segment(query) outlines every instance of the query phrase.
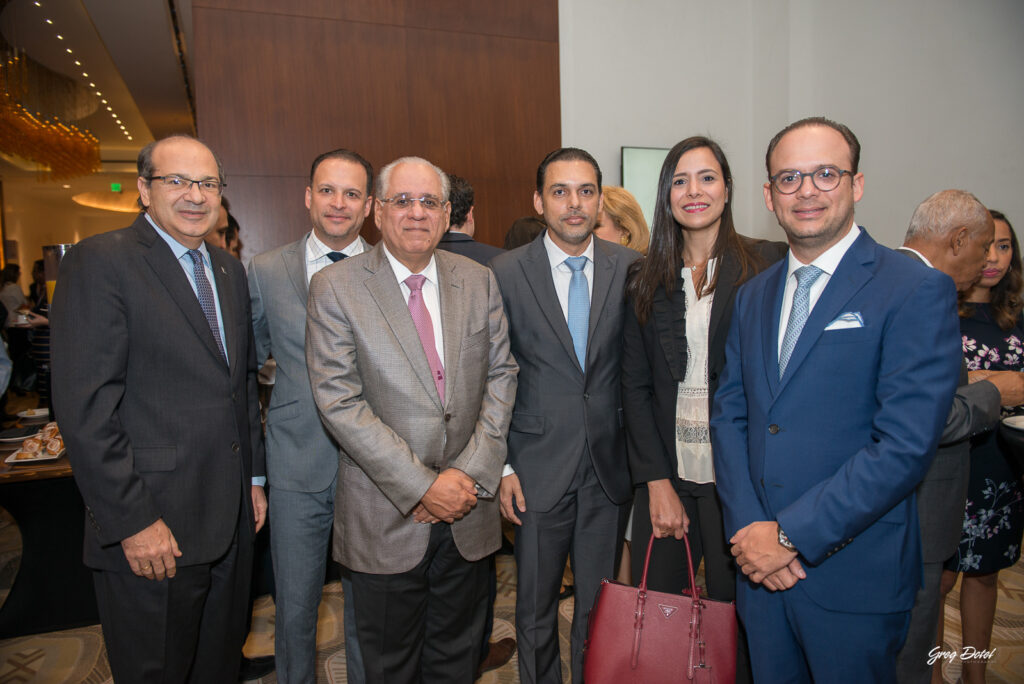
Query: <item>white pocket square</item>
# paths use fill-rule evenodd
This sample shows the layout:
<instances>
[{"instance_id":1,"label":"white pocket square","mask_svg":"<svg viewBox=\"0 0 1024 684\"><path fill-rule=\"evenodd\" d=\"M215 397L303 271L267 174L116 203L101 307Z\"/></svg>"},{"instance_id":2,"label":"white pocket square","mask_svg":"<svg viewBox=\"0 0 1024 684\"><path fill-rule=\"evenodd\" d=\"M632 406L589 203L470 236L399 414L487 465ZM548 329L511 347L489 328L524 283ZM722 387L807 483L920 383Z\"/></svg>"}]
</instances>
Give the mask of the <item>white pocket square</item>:
<instances>
[{"instance_id":1,"label":"white pocket square","mask_svg":"<svg viewBox=\"0 0 1024 684\"><path fill-rule=\"evenodd\" d=\"M860 312L845 312L833 320L824 330L827 331L847 329L864 327L864 321Z\"/></svg>"}]
</instances>

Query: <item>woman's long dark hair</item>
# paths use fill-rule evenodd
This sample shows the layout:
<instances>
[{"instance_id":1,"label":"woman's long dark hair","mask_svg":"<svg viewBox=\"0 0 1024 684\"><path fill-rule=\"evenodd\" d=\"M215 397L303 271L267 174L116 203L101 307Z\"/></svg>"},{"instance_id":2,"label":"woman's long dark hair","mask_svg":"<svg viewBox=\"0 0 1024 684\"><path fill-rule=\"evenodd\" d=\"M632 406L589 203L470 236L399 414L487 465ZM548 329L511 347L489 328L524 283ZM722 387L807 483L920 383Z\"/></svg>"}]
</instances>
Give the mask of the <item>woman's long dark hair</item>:
<instances>
[{"instance_id":1,"label":"woman's long dark hair","mask_svg":"<svg viewBox=\"0 0 1024 684\"><path fill-rule=\"evenodd\" d=\"M995 210L990 210L993 219L1003 221L1009 227L1012 253L1008 270L1001 279L991 290L990 308L996 324L1004 331L1012 329L1018 322L1024 305L1021 292L1024 287L1024 276L1018 240L1013 227L1002 212ZM975 307L969 302L961 302L959 316L969 317L974 314Z\"/></svg>"},{"instance_id":2,"label":"woman's long dark hair","mask_svg":"<svg viewBox=\"0 0 1024 684\"><path fill-rule=\"evenodd\" d=\"M694 136L681 141L670 150L661 168L649 248L647 256L636 262L631 269L625 292L633 301L634 310L641 325L645 323L649 315L655 292L660 284L670 298L682 263L685 231L672 214L671 197L672 180L679 160L685 153L695 149L706 148L711 151L721 168L727 191L727 196L718 233L710 258L717 258L727 251L735 253L740 266L739 284L755 274L762 260L758 255L747 248L735 229L732 212L733 182L727 158L721 148L715 141L703 136ZM714 291L720 269L716 268L710 282L707 282L707 270L695 284L695 290L703 295Z\"/></svg>"}]
</instances>

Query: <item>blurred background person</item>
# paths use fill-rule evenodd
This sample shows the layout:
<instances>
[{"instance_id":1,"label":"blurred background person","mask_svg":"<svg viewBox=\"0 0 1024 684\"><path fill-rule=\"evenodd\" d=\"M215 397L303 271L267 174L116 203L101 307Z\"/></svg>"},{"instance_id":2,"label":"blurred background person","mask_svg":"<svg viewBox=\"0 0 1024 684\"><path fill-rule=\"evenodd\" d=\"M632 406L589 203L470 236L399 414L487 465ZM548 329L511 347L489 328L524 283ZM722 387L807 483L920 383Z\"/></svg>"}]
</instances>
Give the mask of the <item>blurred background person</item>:
<instances>
[{"instance_id":1,"label":"blurred background person","mask_svg":"<svg viewBox=\"0 0 1024 684\"><path fill-rule=\"evenodd\" d=\"M972 438L970 476L962 539L955 555L947 562L942 581L943 604L959 573L963 573L960 594L962 645L983 652L989 648L996 606L998 571L1014 565L1019 558L1024 524L1024 495L1021 484L1020 462L997 430ZM965 296L960 308L964 355L972 381L983 379L991 372L1003 370L1024 371L1024 324L1021 313L1024 303L1021 296L1024 278L1018 240L1007 218L1000 211L991 211L995 226L995 235L981 279ZM966 684L984 684L987 658L962 660L962 681ZM942 684L941 659L933 666L932 683ZM1024 415L1024 406L1003 410L1006 415ZM937 644L942 647L944 620L938 622Z\"/></svg>"},{"instance_id":2,"label":"blurred background person","mask_svg":"<svg viewBox=\"0 0 1024 684\"><path fill-rule=\"evenodd\" d=\"M695 568L704 559L707 590L712 599L735 601L736 569L725 537L721 508L717 493L709 430L709 410L725 360L725 346L736 289L754 274L786 255L786 244L751 239L737 234L732 217L732 178L728 162L719 144L702 136L682 140L669 152L660 173L651 242L647 256L633 265L626 288L628 301L623 338L622 382L629 462L635 488L632 539L639 545L647 543L653 531L656 537L648 575L650 590L677 593L688 587L686 553L682 538L687 529ZM742 632L738 641L737 681L750 681L749 658ZM646 548L638 548L633 556L632 579L638 584L642 574Z\"/></svg>"},{"instance_id":3,"label":"blurred background person","mask_svg":"<svg viewBox=\"0 0 1024 684\"><path fill-rule=\"evenodd\" d=\"M449 173L451 188L450 192L451 214L448 229L442 237L438 247L467 257L483 265L487 265L491 258L503 252L503 249L475 241L475 220L474 216L475 202L475 193L473 187L465 178Z\"/></svg>"},{"instance_id":4,"label":"blurred background person","mask_svg":"<svg viewBox=\"0 0 1024 684\"><path fill-rule=\"evenodd\" d=\"M626 246L643 254L647 254L650 237L649 230L641 208L633 195L625 188L614 186L605 186L603 190L604 203L594 233L597 237Z\"/></svg>"},{"instance_id":5,"label":"blurred background person","mask_svg":"<svg viewBox=\"0 0 1024 684\"><path fill-rule=\"evenodd\" d=\"M515 220L507 232L505 237L503 246L505 250L510 250L526 244L533 241L544 230L546 226L544 222L536 216L526 216Z\"/></svg>"}]
</instances>

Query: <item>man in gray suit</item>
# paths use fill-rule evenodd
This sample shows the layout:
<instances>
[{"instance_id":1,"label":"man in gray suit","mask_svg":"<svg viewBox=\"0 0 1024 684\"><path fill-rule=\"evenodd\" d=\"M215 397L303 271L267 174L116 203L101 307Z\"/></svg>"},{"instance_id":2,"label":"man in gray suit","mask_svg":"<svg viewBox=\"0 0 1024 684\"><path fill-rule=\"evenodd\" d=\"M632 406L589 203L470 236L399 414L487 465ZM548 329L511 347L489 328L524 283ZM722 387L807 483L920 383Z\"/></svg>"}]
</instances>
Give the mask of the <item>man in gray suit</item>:
<instances>
[{"instance_id":1,"label":"man in gray suit","mask_svg":"<svg viewBox=\"0 0 1024 684\"><path fill-rule=\"evenodd\" d=\"M573 682L582 682L582 650L588 618L601 578L615 575L631 487L624 445L620 391L621 340L625 302L623 292L628 267L639 255L634 251L591 236L601 208L601 174L597 163L587 151L564 147L549 154L538 167L534 207L547 223L547 230L529 244L496 257L491 264L500 286L510 324L513 354L520 365L520 384L509 434L509 462L500 492L502 514L516 527L517 594L516 615L520 677L523 682L562 682L557 627L558 594L567 557L571 559L576 591L571 638Z\"/></svg>"},{"instance_id":2,"label":"man in gray suit","mask_svg":"<svg viewBox=\"0 0 1024 684\"><path fill-rule=\"evenodd\" d=\"M194 138L177 135L146 145L138 155L138 185L143 211L130 227L84 239L64 257L51 311L54 405L87 511L83 560L93 570L98 606L113 678L119 682L233 682L237 677L240 652L245 635L254 534L263 524L267 504L259 482L264 474L263 446L256 393L256 365L244 268L224 250L206 247L203 238L214 226L224 184L222 168L211 150Z\"/></svg>"},{"instance_id":3,"label":"man in gray suit","mask_svg":"<svg viewBox=\"0 0 1024 684\"><path fill-rule=\"evenodd\" d=\"M277 363L276 380L267 415L267 466L270 499L271 550L276 580L275 655L279 682L315 682L316 632L331 527L333 522L339 449L322 424L310 388L305 353L305 326L308 285L314 274L331 264L369 249L358 233L371 207L372 166L357 153L340 148L317 156L312 165L305 199L313 230L297 241L254 257L248 273L258 362L262 366L271 355ZM349 682L363 682L348 576L343 574L347 671Z\"/></svg>"},{"instance_id":4,"label":"man in gray suit","mask_svg":"<svg viewBox=\"0 0 1024 684\"><path fill-rule=\"evenodd\" d=\"M500 522L495 498L506 453L506 435L516 388L517 366L509 351L508 328L494 274L469 259L435 249L449 221L448 182L445 173L424 159L409 157L394 161L381 171L376 186L375 219L384 240L371 251L325 269L311 280L307 321L306 352L313 394L326 426L341 447L333 547L335 558L352 570L353 597L367 682L472 682L479 657L487 583L486 556L500 547Z\"/></svg>"},{"instance_id":5,"label":"man in gray suit","mask_svg":"<svg viewBox=\"0 0 1024 684\"><path fill-rule=\"evenodd\" d=\"M897 660L897 679L902 684L925 684L931 680L932 667L928 664L929 652L935 645L938 621L941 617L940 582L944 562L953 555L960 540L969 475L970 438L995 426L1000 416L1000 405L1015 406L1024 402L1024 374L1014 371L993 372L987 379L969 383L966 367L962 365L960 381L935 457L917 492L917 498L924 566L924 583L916 595L906 640ZM960 190L945 190L928 197L915 210L901 251L950 276L961 294L966 291L980 278L993 237L994 224L986 208L971 194Z\"/></svg>"}]
</instances>

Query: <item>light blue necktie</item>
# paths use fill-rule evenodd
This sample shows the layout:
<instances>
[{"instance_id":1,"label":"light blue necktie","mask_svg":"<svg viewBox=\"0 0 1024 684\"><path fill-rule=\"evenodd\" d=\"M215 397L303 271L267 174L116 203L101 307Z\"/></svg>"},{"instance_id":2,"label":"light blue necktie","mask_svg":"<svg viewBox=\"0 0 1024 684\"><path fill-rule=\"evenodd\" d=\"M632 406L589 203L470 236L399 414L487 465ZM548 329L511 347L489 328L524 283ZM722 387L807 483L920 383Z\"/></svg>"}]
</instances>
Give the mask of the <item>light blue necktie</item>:
<instances>
[{"instance_id":1,"label":"light blue necktie","mask_svg":"<svg viewBox=\"0 0 1024 684\"><path fill-rule=\"evenodd\" d=\"M226 361L226 355L222 341L219 326L217 320L213 291L205 272L202 254L198 249L192 249L187 252L193 263L193 274L200 306L210 327L218 349Z\"/></svg>"},{"instance_id":2,"label":"light blue necktie","mask_svg":"<svg viewBox=\"0 0 1024 684\"><path fill-rule=\"evenodd\" d=\"M576 355L579 361L581 368L585 368L590 306L590 298L587 278L583 270L587 261L587 256L567 257L564 262L572 271L568 295L568 313L567 320Z\"/></svg>"},{"instance_id":3,"label":"light blue necktie","mask_svg":"<svg viewBox=\"0 0 1024 684\"><path fill-rule=\"evenodd\" d=\"M808 265L797 269L794 273L797 279L797 286L779 356L779 378L782 378L798 339L809 315L809 297L811 287L823 272L819 267Z\"/></svg>"}]
</instances>

